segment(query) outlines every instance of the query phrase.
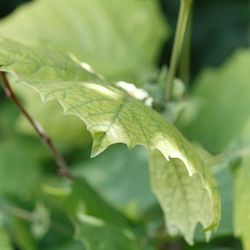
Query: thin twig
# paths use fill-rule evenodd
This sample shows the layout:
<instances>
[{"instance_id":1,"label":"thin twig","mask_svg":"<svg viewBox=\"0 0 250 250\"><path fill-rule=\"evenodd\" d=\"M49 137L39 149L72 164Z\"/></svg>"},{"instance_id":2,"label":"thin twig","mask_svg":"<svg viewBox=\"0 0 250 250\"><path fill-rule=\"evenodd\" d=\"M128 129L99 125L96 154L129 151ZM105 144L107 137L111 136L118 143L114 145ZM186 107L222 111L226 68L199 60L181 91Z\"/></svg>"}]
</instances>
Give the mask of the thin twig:
<instances>
[{"instance_id":1,"label":"thin twig","mask_svg":"<svg viewBox=\"0 0 250 250\"><path fill-rule=\"evenodd\" d=\"M58 167L58 171L60 175L69 179L73 180L75 179L70 173L66 163L63 157L59 151L55 146L53 142L49 136L46 133L42 127L28 112L24 107L15 94L12 89L5 72L0 72L0 75L2 80L5 93L8 98L13 101L22 114L23 114L35 130L39 136L41 140L48 148L51 152Z\"/></svg>"}]
</instances>

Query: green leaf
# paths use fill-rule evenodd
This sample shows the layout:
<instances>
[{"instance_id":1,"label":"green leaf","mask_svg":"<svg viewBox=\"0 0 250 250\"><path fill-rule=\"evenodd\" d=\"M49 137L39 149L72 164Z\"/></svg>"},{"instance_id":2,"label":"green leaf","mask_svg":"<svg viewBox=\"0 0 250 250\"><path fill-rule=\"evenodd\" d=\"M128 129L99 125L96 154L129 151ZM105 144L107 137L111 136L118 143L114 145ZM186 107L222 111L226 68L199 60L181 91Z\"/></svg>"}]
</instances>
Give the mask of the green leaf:
<instances>
[{"instance_id":1,"label":"green leaf","mask_svg":"<svg viewBox=\"0 0 250 250\"><path fill-rule=\"evenodd\" d=\"M250 231L250 191L249 193L250 187L250 159L249 157L244 159L242 166L237 170L235 178L236 178L235 184L234 215L235 232L236 236L237 236L241 237L242 243L243 241L244 250L250 250L250 241L249 237Z\"/></svg>"},{"instance_id":2,"label":"green leaf","mask_svg":"<svg viewBox=\"0 0 250 250\"><path fill-rule=\"evenodd\" d=\"M250 146L249 148L250 142L250 116L249 118L239 135L237 139L234 141L233 145L236 149L236 151L240 152L239 156L241 157L241 163L235 171L234 199L234 231L236 236L240 237L245 250L250 250L250 242L249 238L250 230L250 191L249 193L250 187Z\"/></svg>"},{"instance_id":3,"label":"green leaf","mask_svg":"<svg viewBox=\"0 0 250 250\"><path fill-rule=\"evenodd\" d=\"M121 228L124 228L128 226L128 223L125 217L111 205L83 179L79 178L78 180L74 182L73 187L73 192L70 197L67 203L70 207L70 212L74 215L80 213L78 212L84 213L90 216L98 218L110 224L115 225Z\"/></svg>"},{"instance_id":4,"label":"green leaf","mask_svg":"<svg viewBox=\"0 0 250 250\"><path fill-rule=\"evenodd\" d=\"M137 99L126 91L127 85L123 85L124 89L118 87L117 84L108 84L91 70L87 70L85 66L59 51L44 48L38 49L32 49L14 42L7 40L0 41L0 63L2 71L14 73L17 75L17 81L29 85L39 93L43 100L50 100L57 99L63 108L65 114L78 116L85 123L93 138L92 156L96 156L112 144L117 143L122 143L127 144L129 148L139 145L143 145L150 150L159 150L164 156L167 161L171 158L177 158L181 160L187 168L189 175L198 174L201 181L209 193L212 202L217 200L217 194L207 177L206 171L198 154L179 132L159 114L148 107L141 101ZM219 215L215 213L210 226L212 228L217 225ZM142 92L137 89L133 91L134 95ZM218 207L217 203L213 206Z\"/></svg>"},{"instance_id":5,"label":"green leaf","mask_svg":"<svg viewBox=\"0 0 250 250\"><path fill-rule=\"evenodd\" d=\"M105 224L105 222L94 217L87 216L82 213L79 217L77 225L78 226L75 238L83 242L87 250L118 250L116 249L123 250L140 250L133 235L128 231L122 231L115 227L110 225Z\"/></svg>"},{"instance_id":6,"label":"green leaf","mask_svg":"<svg viewBox=\"0 0 250 250\"><path fill-rule=\"evenodd\" d=\"M53 0L41 0L25 5L5 20L1 21L0 28L0 34L5 37L10 38L29 45L52 44L57 47L65 48L65 50L76 55L82 60L87 62L99 72L109 79L132 81L139 81L146 78L156 71L156 67L155 63L160 49L167 36L168 28L159 8L157 1L147 0L142 1L132 0L123 1L107 0L73 0L69 1Z\"/></svg>"},{"instance_id":7,"label":"green leaf","mask_svg":"<svg viewBox=\"0 0 250 250\"><path fill-rule=\"evenodd\" d=\"M135 214L139 214L140 212L144 211L154 204L155 204L156 200L151 191L149 185L149 179L147 166L148 154L141 148L137 147L131 151L129 151L123 146L117 145L112 147L96 158L76 164L74 168L74 172L76 176L83 176L102 194L111 202L121 209L129 210L131 206L133 206Z\"/></svg>"},{"instance_id":8,"label":"green leaf","mask_svg":"<svg viewBox=\"0 0 250 250\"><path fill-rule=\"evenodd\" d=\"M73 223L75 228L75 239L83 243L87 250L96 250L103 249L107 250L114 249L138 249L134 234L130 229L129 224L126 218L104 199L82 178L78 178L72 185L71 191L65 198L60 201L61 195L53 194L52 187L46 189L51 191L51 201L47 200L47 204L49 204L65 211Z\"/></svg>"},{"instance_id":9,"label":"green leaf","mask_svg":"<svg viewBox=\"0 0 250 250\"><path fill-rule=\"evenodd\" d=\"M34 149L36 149L33 144L33 149L32 149L30 145L24 141L10 141L6 142L1 142L0 145L0 194L16 195L21 197L26 196L26 198L30 197L38 188L41 178L41 167L39 162L34 156ZM20 186L20 180L22 180L22 184Z\"/></svg>"},{"instance_id":10,"label":"green leaf","mask_svg":"<svg viewBox=\"0 0 250 250\"><path fill-rule=\"evenodd\" d=\"M3 250L13 250L12 246L11 245L10 241L6 232L6 231L1 228L1 225L0 228L0 249Z\"/></svg>"},{"instance_id":11,"label":"green leaf","mask_svg":"<svg viewBox=\"0 0 250 250\"><path fill-rule=\"evenodd\" d=\"M250 50L240 50L234 54L230 60L224 64L221 68L205 70L198 78L194 92L194 97L200 100L201 104L201 109L197 117L194 122L190 124L187 133L189 137L202 143L205 147L211 151L216 152L220 151L228 147L228 146L238 135L248 119L249 119L250 93L250 80L249 76L250 60Z\"/></svg>"},{"instance_id":12,"label":"green leaf","mask_svg":"<svg viewBox=\"0 0 250 250\"><path fill-rule=\"evenodd\" d=\"M214 169L213 173L216 178L218 185L218 189L221 196L221 220L218 229L213 236L214 238L232 235L233 229L233 199L232 195L233 191L233 176L228 165L225 166L214 166L213 171Z\"/></svg>"},{"instance_id":13,"label":"green leaf","mask_svg":"<svg viewBox=\"0 0 250 250\"><path fill-rule=\"evenodd\" d=\"M206 178L206 183L203 183L199 175L196 174L190 177L187 171L183 166L183 163L177 159L173 159L169 162L166 161L162 155L156 151L151 154L150 164L151 180L151 185L159 200L165 216L166 224L169 234L175 236L179 234L183 235L185 239L189 244L193 244L194 232L197 224L201 223L204 229L212 228L219 222L219 212L220 208L219 199L215 182L209 172L204 172L204 178ZM209 237L209 233L207 233L207 237Z\"/></svg>"}]
</instances>

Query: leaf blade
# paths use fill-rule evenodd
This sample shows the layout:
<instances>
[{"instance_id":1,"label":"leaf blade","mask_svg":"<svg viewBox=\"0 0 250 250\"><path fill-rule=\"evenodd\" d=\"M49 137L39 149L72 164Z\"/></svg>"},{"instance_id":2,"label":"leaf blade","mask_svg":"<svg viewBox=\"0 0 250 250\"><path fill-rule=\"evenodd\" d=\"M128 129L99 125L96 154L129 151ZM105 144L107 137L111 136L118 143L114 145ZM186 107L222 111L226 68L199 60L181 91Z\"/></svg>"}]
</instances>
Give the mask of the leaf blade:
<instances>
[{"instance_id":1,"label":"leaf blade","mask_svg":"<svg viewBox=\"0 0 250 250\"><path fill-rule=\"evenodd\" d=\"M190 176L198 174L201 182L208 191L211 201L217 212L213 214L213 218L210 222L210 224L206 223L207 230L215 228L219 221L219 203L216 190L207 175L206 170L198 154L185 138L157 112L144 105L143 102L135 98L122 89L113 84L109 84L96 74L77 64L66 55L62 55L60 51L54 51L43 49L35 49L26 47L17 43L0 41L0 70L14 73L19 77L18 81L29 85L39 93L43 100L58 100L67 115L74 115L81 119L86 125L94 140L92 151L92 156L96 156L112 144L117 143L124 143L130 148L141 144L151 151L157 150L162 153L166 160L173 158L178 158L183 162Z\"/></svg>"},{"instance_id":2,"label":"leaf blade","mask_svg":"<svg viewBox=\"0 0 250 250\"><path fill-rule=\"evenodd\" d=\"M151 186L159 201L165 215L165 220L167 228L169 231L170 235L175 236L181 233L189 244L193 244L194 233L197 224L201 223L205 231L209 231L217 225L219 220L220 208L218 193L217 194L215 183L210 174L206 172L205 176L207 180L205 186L199 175L195 174L190 177L184 167L182 162L177 159L172 159L168 162L164 160L163 155L156 151L151 153L150 160ZM211 233L207 233L207 239Z\"/></svg>"}]
</instances>

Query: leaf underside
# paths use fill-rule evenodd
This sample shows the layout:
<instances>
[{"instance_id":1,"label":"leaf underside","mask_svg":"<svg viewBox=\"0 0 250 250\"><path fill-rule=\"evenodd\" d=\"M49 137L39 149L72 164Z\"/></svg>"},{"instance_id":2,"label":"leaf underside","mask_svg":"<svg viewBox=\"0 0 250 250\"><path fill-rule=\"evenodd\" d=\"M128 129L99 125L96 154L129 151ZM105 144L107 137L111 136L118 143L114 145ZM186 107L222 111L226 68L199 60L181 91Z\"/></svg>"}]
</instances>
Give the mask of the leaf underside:
<instances>
[{"instance_id":1,"label":"leaf underside","mask_svg":"<svg viewBox=\"0 0 250 250\"><path fill-rule=\"evenodd\" d=\"M175 236L179 234L183 235L189 244L193 244L193 236L197 223L201 223L203 228L207 228L215 215L214 212L213 204L210 199L208 190L204 188L201 178L197 175L189 176L181 161L177 159L173 159L170 161L166 161L162 155L157 150L151 154L150 161L150 172L152 189L155 193L159 200L164 213L168 231L170 235ZM209 173L206 174L207 178L210 178L211 184L209 185L216 187ZM207 239L211 233L206 233Z\"/></svg>"},{"instance_id":2,"label":"leaf underside","mask_svg":"<svg viewBox=\"0 0 250 250\"><path fill-rule=\"evenodd\" d=\"M177 158L183 162L187 169L189 175L198 174L197 178L200 178L200 185L204 187L208 194L212 206L213 214L209 222L205 223L207 227L214 228L218 223L219 201L217 198L217 193L205 169L199 156L193 148L180 133L159 114L146 106L141 101L136 99L123 90L117 87L117 85L108 83L101 77L81 64L70 56L57 49L50 48L30 48L12 41L2 39L0 42L0 59L1 71L8 72L16 76L16 81L28 85L38 92L44 101L56 99L62 106L65 114L78 116L85 123L93 138L92 156L96 156L112 144L117 143L125 143L130 149L136 145L142 145L151 151L158 150L168 161L172 158Z\"/></svg>"}]
</instances>

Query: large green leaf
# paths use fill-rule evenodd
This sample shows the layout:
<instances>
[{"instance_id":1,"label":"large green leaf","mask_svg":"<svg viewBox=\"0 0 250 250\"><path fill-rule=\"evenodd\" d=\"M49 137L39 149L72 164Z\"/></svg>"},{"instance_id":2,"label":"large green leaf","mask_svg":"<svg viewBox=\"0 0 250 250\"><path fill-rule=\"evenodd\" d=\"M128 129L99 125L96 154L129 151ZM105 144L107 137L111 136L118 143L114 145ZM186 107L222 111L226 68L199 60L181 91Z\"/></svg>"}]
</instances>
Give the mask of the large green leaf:
<instances>
[{"instance_id":1,"label":"large green leaf","mask_svg":"<svg viewBox=\"0 0 250 250\"><path fill-rule=\"evenodd\" d=\"M132 0L123 1L109 0L73 0L69 1L65 0L38 0L19 8L16 12L6 19L1 22L0 29L0 34L5 37L10 38L29 45L36 45L49 43L59 47L64 48L69 52L77 55L80 59L89 63L99 72L109 79L133 81L145 79L145 75L149 75L156 70L155 63L163 41L166 39L166 35L168 28L165 21L162 16L157 1L147 0L142 1Z\"/></svg>"},{"instance_id":2,"label":"large green leaf","mask_svg":"<svg viewBox=\"0 0 250 250\"><path fill-rule=\"evenodd\" d=\"M110 145L116 143L122 143L127 144L129 148L139 145L143 145L150 150L159 150L168 161L171 158L177 158L183 162L188 171L189 175L197 174L204 186L209 192L210 201L216 211L218 206L217 202L217 193L207 176L206 171L198 154L193 148L175 128L164 120L162 116L148 107L141 101L133 97L138 94L139 90L133 90L133 96L123 89L118 88L116 84L108 84L91 70L87 70L85 66L72 60L68 55L64 55L61 51L43 48L39 49L30 48L8 40L1 40L0 45L0 70L17 74L17 81L29 85L39 93L43 100L50 100L57 99L63 108L65 113L69 115L75 115L84 121L93 138L92 156L95 156L103 151ZM218 221L218 215L216 212L213 219L210 223L211 228L217 225Z\"/></svg>"},{"instance_id":3,"label":"large green leaf","mask_svg":"<svg viewBox=\"0 0 250 250\"><path fill-rule=\"evenodd\" d=\"M216 152L223 150L236 138L250 116L249 105L250 107L250 80L249 76L250 60L250 50L240 50L227 62L220 69L215 69L205 70L201 75L196 82L196 87L194 91L194 97L200 100L201 104L201 109L199 114L195 120L190 126L187 132L191 138L199 141L211 151Z\"/></svg>"},{"instance_id":4,"label":"large green leaf","mask_svg":"<svg viewBox=\"0 0 250 250\"><path fill-rule=\"evenodd\" d=\"M160 202L165 215L167 228L170 235L174 236L179 233L183 235L188 243L193 244L194 232L197 224L201 223L205 229L213 224L218 222L219 210L220 209L217 196L216 186L210 174L206 171L205 175L210 189L205 188L200 176L196 175L190 176L184 167L182 162L177 159L173 159L169 162L166 161L162 155L158 151L151 153L150 167L152 188L156 194Z\"/></svg>"}]
</instances>

